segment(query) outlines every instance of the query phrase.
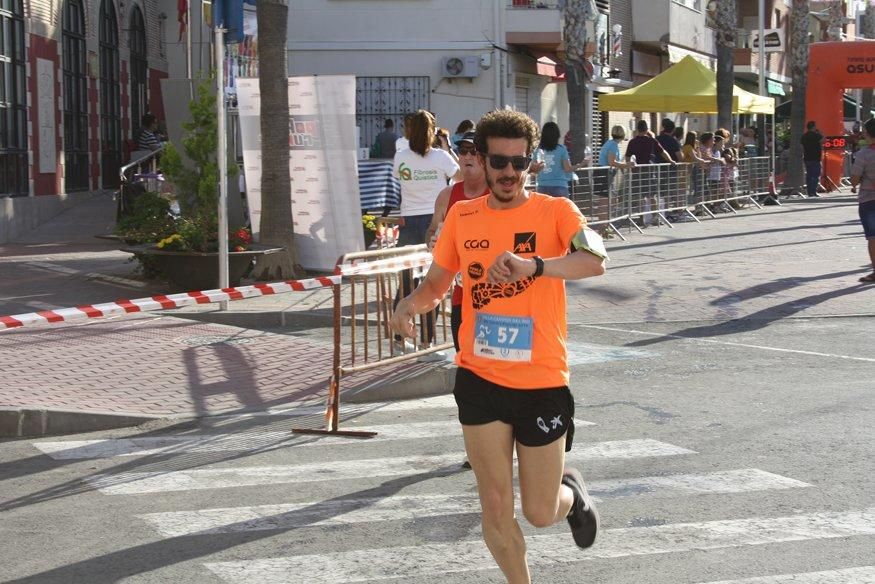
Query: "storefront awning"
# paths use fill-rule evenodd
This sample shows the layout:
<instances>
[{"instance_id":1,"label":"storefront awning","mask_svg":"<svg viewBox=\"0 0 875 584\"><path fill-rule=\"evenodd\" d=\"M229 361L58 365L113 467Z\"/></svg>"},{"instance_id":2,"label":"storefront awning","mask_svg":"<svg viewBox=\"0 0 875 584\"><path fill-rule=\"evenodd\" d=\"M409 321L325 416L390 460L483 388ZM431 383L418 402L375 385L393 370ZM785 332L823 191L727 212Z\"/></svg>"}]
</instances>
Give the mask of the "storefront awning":
<instances>
[{"instance_id":1,"label":"storefront awning","mask_svg":"<svg viewBox=\"0 0 875 584\"><path fill-rule=\"evenodd\" d=\"M717 113L717 105L716 74L691 56L687 56L661 74L642 84L625 91L602 96L599 102L599 110L604 111ZM732 100L732 113L774 114L774 99L757 95L734 86Z\"/></svg>"}]
</instances>

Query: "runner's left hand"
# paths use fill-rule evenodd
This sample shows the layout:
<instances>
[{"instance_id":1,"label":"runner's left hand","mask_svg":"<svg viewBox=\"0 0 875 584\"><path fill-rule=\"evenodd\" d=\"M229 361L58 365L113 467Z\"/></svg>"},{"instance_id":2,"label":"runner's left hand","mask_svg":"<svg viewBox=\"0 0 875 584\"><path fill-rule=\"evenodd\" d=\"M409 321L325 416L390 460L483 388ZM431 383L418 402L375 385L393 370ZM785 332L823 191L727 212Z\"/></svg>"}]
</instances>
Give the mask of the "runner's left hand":
<instances>
[{"instance_id":1,"label":"runner's left hand","mask_svg":"<svg viewBox=\"0 0 875 584\"><path fill-rule=\"evenodd\" d=\"M534 261L516 255L506 250L498 257L489 269L487 273L487 281L491 283L508 283L532 276L536 268Z\"/></svg>"}]
</instances>

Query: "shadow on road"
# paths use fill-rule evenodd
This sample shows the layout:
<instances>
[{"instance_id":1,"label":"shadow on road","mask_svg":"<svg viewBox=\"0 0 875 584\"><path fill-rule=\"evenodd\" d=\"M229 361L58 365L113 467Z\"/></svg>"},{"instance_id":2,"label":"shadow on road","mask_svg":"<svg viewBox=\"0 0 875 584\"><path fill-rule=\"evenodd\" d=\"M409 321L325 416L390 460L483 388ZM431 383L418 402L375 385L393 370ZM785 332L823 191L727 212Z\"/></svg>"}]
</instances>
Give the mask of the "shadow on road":
<instances>
[{"instance_id":1,"label":"shadow on road","mask_svg":"<svg viewBox=\"0 0 875 584\"><path fill-rule=\"evenodd\" d=\"M832 299L871 290L871 286L859 283L849 287L841 288L792 300L762 309L743 318L707 325L690 327L652 338L626 343L627 347L644 347L679 338L687 338L691 339L716 337L759 330L778 320L791 316L803 310ZM840 272L812 278L794 279L783 279L787 288L795 286L804 281L836 278L864 272L869 270L854 270L845 272ZM758 287L754 287L743 292L728 295L724 297L738 296ZM771 288L770 293L777 289ZM711 302L718 303L719 299Z\"/></svg>"}]
</instances>

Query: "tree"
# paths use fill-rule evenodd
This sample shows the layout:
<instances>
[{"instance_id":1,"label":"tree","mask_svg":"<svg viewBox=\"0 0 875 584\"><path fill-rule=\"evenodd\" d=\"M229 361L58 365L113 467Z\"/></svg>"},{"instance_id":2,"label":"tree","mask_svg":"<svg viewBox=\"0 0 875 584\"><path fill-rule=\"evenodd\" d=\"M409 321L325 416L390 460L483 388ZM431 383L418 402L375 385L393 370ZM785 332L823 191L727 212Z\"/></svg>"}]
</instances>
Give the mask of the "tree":
<instances>
[{"instance_id":1,"label":"tree","mask_svg":"<svg viewBox=\"0 0 875 584\"><path fill-rule=\"evenodd\" d=\"M734 76L734 51L736 47L737 31L737 0L722 0L716 3L714 18L716 27L717 63L716 79L717 87L717 126L721 128L732 128Z\"/></svg>"},{"instance_id":2,"label":"tree","mask_svg":"<svg viewBox=\"0 0 875 584\"><path fill-rule=\"evenodd\" d=\"M588 24L596 21L598 14L597 7L594 0L566 0L563 9L563 38L565 46L566 85L569 107L569 130L572 144L570 158L573 163L579 163L585 156L585 117L586 83L589 77L586 67L586 46L590 41L587 29Z\"/></svg>"},{"instance_id":3,"label":"tree","mask_svg":"<svg viewBox=\"0 0 875 584\"><path fill-rule=\"evenodd\" d=\"M829 4L827 11L827 37L829 41L841 41L842 37L844 18L844 2L840 1L834 1Z\"/></svg>"},{"instance_id":4,"label":"tree","mask_svg":"<svg viewBox=\"0 0 875 584\"><path fill-rule=\"evenodd\" d=\"M291 182L289 168L289 113L287 56L288 0L259 0L257 7L257 22L259 38L259 75L262 172L261 184L262 210L260 229L260 240L261 244L285 247L286 253L260 255L256 266L255 275L260 280L279 280L299 277L303 270L299 265L295 245L291 201Z\"/></svg>"},{"instance_id":5,"label":"tree","mask_svg":"<svg viewBox=\"0 0 875 584\"><path fill-rule=\"evenodd\" d=\"M809 51L809 18L810 4L808 0L793 0L790 18L790 64L793 92L791 104L790 129L790 154L787 173L784 185L787 190L800 192L803 184L803 173L801 139L804 130L806 119L806 98Z\"/></svg>"},{"instance_id":6,"label":"tree","mask_svg":"<svg viewBox=\"0 0 875 584\"><path fill-rule=\"evenodd\" d=\"M862 18L861 35L868 39L875 39L875 1L871 0L867 4L865 12ZM873 100L873 88L865 88L862 93L861 105L865 120L869 117L869 113L875 105L875 100Z\"/></svg>"}]
</instances>

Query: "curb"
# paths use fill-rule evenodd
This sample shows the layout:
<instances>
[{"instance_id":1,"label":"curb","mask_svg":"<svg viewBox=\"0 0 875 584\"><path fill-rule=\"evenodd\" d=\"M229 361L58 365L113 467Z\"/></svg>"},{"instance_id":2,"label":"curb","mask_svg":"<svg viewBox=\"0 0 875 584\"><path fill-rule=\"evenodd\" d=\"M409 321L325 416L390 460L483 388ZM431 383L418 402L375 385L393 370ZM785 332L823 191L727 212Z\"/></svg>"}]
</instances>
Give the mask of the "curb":
<instances>
[{"instance_id":1,"label":"curb","mask_svg":"<svg viewBox=\"0 0 875 584\"><path fill-rule=\"evenodd\" d=\"M69 410L45 408L0 408L0 438L32 437L80 433L129 427L160 419L165 416L95 411Z\"/></svg>"},{"instance_id":2,"label":"curb","mask_svg":"<svg viewBox=\"0 0 875 584\"><path fill-rule=\"evenodd\" d=\"M363 403L394 400L406 400L450 394L453 392L457 367L451 361L444 364L437 364L424 371L383 380L344 391L342 384L340 401L341 413L344 403Z\"/></svg>"}]
</instances>

